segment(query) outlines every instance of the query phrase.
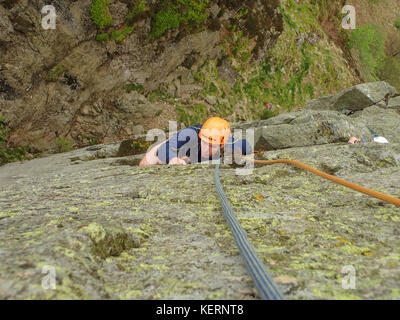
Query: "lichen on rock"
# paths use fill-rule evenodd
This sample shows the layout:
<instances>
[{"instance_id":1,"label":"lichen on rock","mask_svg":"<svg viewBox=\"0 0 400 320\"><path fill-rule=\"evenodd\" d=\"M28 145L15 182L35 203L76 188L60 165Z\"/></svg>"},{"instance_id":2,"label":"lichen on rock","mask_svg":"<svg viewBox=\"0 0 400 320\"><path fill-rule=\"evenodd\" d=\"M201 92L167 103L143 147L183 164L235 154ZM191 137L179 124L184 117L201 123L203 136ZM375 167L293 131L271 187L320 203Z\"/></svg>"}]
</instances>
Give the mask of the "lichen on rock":
<instances>
[{"instance_id":1,"label":"lichen on rock","mask_svg":"<svg viewBox=\"0 0 400 320\"><path fill-rule=\"evenodd\" d=\"M116 256L120 255L124 251L133 248L134 243L129 233L128 233L119 225L111 223L104 227L97 223L94 222L81 229L82 231L86 231L89 235L92 241L93 253L98 256L104 259L110 256Z\"/></svg>"}]
</instances>

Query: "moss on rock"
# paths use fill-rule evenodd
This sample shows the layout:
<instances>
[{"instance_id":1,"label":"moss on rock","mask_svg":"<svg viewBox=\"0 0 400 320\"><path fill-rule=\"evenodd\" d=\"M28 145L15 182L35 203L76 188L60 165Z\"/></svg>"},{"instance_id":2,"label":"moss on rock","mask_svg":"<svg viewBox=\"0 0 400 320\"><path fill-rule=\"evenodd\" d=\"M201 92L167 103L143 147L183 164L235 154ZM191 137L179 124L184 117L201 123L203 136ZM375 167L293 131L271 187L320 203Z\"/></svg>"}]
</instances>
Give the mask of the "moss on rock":
<instances>
[{"instance_id":1,"label":"moss on rock","mask_svg":"<svg viewBox=\"0 0 400 320\"><path fill-rule=\"evenodd\" d=\"M111 24L112 18L108 11L108 7L110 2L109 0L93 0L92 3L90 14L91 18L98 28L103 28L107 27Z\"/></svg>"},{"instance_id":2,"label":"moss on rock","mask_svg":"<svg viewBox=\"0 0 400 320\"><path fill-rule=\"evenodd\" d=\"M86 227L82 228L82 231L86 231L89 235L92 241L93 253L98 256L104 259L110 256L119 256L124 250L128 250L133 248L134 244L132 239L130 235L119 225L115 224L110 224L106 226L103 226L95 222L90 224Z\"/></svg>"}]
</instances>

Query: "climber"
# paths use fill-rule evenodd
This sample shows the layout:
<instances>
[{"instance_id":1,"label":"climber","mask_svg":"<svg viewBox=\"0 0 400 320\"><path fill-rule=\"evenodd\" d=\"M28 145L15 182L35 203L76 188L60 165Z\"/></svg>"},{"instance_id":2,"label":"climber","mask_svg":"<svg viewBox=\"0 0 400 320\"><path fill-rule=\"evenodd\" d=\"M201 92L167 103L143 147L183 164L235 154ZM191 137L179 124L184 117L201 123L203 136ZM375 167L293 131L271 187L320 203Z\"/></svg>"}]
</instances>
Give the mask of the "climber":
<instances>
[{"instance_id":1,"label":"climber","mask_svg":"<svg viewBox=\"0 0 400 320\"><path fill-rule=\"evenodd\" d=\"M168 140L157 145L148 151L138 166L148 166L161 164L184 165L191 163L198 163L206 161L215 160L220 158L222 154L239 154L248 155L252 153L252 148L246 140L240 139L234 139L230 134L230 126L227 120L217 117L212 117L206 121L203 125L196 125L188 127L179 131Z\"/></svg>"},{"instance_id":2,"label":"climber","mask_svg":"<svg viewBox=\"0 0 400 320\"><path fill-rule=\"evenodd\" d=\"M371 141L378 143L385 144L389 143L387 139L372 129L368 127L367 127L371 133L373 138L373 140ZM348 144L362 143L366 143L367 142L365 138L362 138L361 140L355 137L351 137L348 142Z\"/></svg>"},{"instance_id":3,"label":"climber","mask_svg":"<svg viewBox=\"0 0 400 320\"><path fill-rule=\"evenodd\" d=\"M347 143L349 144L362 143L360 142L364 143L367 141L365 140L367 139L363 138L361 140L353 136L354 137L351 137Z\"/></svg>"}]
</instances>

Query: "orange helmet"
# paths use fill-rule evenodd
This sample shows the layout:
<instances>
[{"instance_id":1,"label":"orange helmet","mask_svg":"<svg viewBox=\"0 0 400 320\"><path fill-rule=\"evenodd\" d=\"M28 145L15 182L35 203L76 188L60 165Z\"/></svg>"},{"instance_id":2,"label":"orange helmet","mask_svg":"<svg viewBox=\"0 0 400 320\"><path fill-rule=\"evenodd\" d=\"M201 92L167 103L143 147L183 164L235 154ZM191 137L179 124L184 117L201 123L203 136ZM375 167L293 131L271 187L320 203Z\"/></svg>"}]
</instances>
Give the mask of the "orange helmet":
<instances>
[{"instance_id":1,"label":"orange helmet","mask_svg":"<svg viewBox=\"0 0 400 320\"><path fill-rule=\"evenodd\" d=\"M212 117L205 122L202 127L199 133L200 139L208 143L215 144L223 145L227 141L230 134L230 126L229 122L219 117Z\"/></svg>"}]
</instances>

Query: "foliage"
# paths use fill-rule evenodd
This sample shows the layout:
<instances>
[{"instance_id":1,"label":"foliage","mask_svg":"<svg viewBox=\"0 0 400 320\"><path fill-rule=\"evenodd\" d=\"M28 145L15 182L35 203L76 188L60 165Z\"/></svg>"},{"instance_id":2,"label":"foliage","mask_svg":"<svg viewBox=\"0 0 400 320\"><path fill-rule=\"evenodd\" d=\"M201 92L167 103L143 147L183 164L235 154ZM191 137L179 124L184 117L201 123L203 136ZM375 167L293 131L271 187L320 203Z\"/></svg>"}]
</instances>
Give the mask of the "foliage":
<instances>
[{"instance_id":1,"label":"foliage","mask_svg":"<svg viewBox=\"0 0 400 320\"><path fill-rule=\"evenodd\" d=\"M370 24L365 24L352 31L350 38L350 43L351 47L356 49L359 55L361 66L361 73L365 80L370 81L377 80L377 76L380 68L383 66L385 59L385 46L386 34L380 27Z\"/></svg>"},{"instance_id":2,"label":"foliage","mask_svg":"<svg viewBox=\"0 0 400 320\"><path fill-rule=\"evenodd\" d=\"M261 113L260 118L264 120L278 115L278 112L276 111L274 111L266 109Z\"/></svg>"},{"instance_id":3,"label":"foliage","mask_svg":"<svg viewBox=\"0 0 400 320\"><path fill-rule=\"evenodd\" d=\"M229 25L228 28L232 29L221 41L220 46L225 56L228 56L237 60L239 66L243 66L250 60L251 56L251 48L249 43L249 39L243 35L243 30L236 31L236 26Z\"/></svg>"},{"instance_id":4,"label":"foliage","mask_svg":"<svg viewBox=\"0 0 400 320\"><path fill-rule=\"evenodd\" d=\"M130 83L126 85L125 88L128 92L135 91L136 91L140 93L144 93L144 89L142 85L133 83Z\"/></svg>"},{"instance_id":5,"label":"foliage","mask_svg":"<svg viewBox=\"0 0 400 320\"><path fill-rule=\"evenodd\" d=\"M154 15L152 23L152 30L150 36L152 39L157 38L164 34L166 30L175 29L182 26L187 26L189 30L199 27L202 22L207 18L207 8L210 0L164 0L161 4L161 9Z\"/></svg>"},{"instance_id":6,"label":"foliage","mask_svg":"<svg viewBox=\"0 0 400 320\"><path fill-rule=\"evenodd\" d=\"M57 137L54 142L56 147L56 151L59 153L63 152L67 152L73 150L73 145L71 141L63 137Z\"/></svg>"},{"instance_id":7,"label":"foliage","mask_svg":"<svg viewBox=\"0 0 400 320\"><path fill-rule=\"evenodd\" d=\"M165 31L169 29L174 29L178 28L182 20L182 18L178 11L178 7L170 5L168 9L162 10L157 13L155 17L152 26L151 38L155 38L159 37L164 34Z\"/></svg>"},{"instance_id":8,"label":"foliage","mask_svg":"<svg viewBox=\"0 0 400 320\"><path fill-rule=\"evenodd\" d=\"M389 83L393 86L399 91L400 91L400 61L394 57L392 57L388 56L387 58L386 56L384 63L382 67L379 71L379 76L380 80L383 80Z\"/></svg>"},{"instance_id":9,"label":"foliage","mask_svg":"<svg viewBox=\"0 0 400 320\"><path fill-rule=\"evenodd\" d=\"M209 112L207 108L204 104L196 104L190 107L186 106L180 106L176 108L177 115L179 123L183 123L188 126L203 123L209 116Z\"/></svg>"},{"instance_id":10,"label":"foliage","mask_svg":"<svg viewBox=\"0 0 400 320\"><path fill-rule=\"evenodd\" d=\"M110 38L108 33L100 33L102 34L98 34L96 37L96 40L101 41L108 41L109 39Z\"/></svg>"},{"instance_id":11,"label":"foliage","mask_svg":"<svg viewBox=\"0 0 400 320\"><path fill-rule=\"evenodd\" d=\"M0 116L0 147L2 147L6 144L7 140L6 137L9 131L8 127L7 129L5 123L5 118Z\"/></svg>"},{"instance_id":12,"label":"foliage","mask_svg":"<svg viewBox=\"0 0 400 320\"><path fill-rule=\"evenodd\" d=\"M396 29L397 28L399 31L400 29L400 17L398 18L394 21L394 25Z\"/></svg>"},{"instance_id":13,"label":"foliage","mask_svg":"<svg viewBox=\"0 0 400 320\"><path fill-rule=\"evenodd\" d=\"M148 148L154 143L151 141L147 141L145 137L141 137L143 138L134 139L131 144L130 146L132 150L133 154L139 154L147 152Z\"/></svg>"},{"instance_id":14,"label":"foliage","mask_svg":"<svg viewBox=\"0 0 400 320\"><path fill-rule=\"evenodd\" d=\"M92 21L96 24L99 29L104 28L110 26L112 20L111 16L108 11L109 1L110 0L93 0L90 12L91 17Z\"/></svg>"},{"instance_id":15,"label":"foliage","mask_svg":"<svg viewBox=\"0 0 400 320\"><path fill-rule=\"evenodd\" d=\"M130 24L131 24L136 16L146 10L146 4L145 0L136 0L131 8L125 18L127 23Z\"/></svg>"},{"instance_id":16,"label":"foliage","mask_svg":"<svg viewBox=\"0 0 400 320\"><path fill-rule=\"evenodd\" d=\"M303 104L306 100L306 96L313 99L314 91L312 84L304 84L304 78L308 75L312 60L311 57L303 47L301 51L302 53L302 60L301 65L297 73L287 76L283 65L279 65L273 73L270 62L267 57L257 75L253 77L243 84L243 91L247 97L251 100L254 105L263 105L265 101L281 105L285 110L290 111L297 104ZM259 116L264 118L270 115L263 108Z\"/></svg>"},{"instance_id":17,"label":"foliage","mask_svg":"<svg viewBox=\"0 0 400 320\"><path fill-rule=\"evenodd\" d=\"M131 33L133 29L133 27L131 26L125 26L120 30L113 30L111 33L111 39L118 43L122 43L127 35Z\"/></svg>"},{"instance_id":18,"label":"foliage","mask_svg":"<svg viewBox=\"0 0 400 320\"><path fill-rule=\"evenodd\" d=\"M147 99L151 102L153 102L161 100L165 100L167 97L165 93L158 89L157 89L153 91L152 91L147 95Z\"/></svg>"},{"instance_id":19,"label":"foliage","mask_svg":"<svg viewBox=\"0 0 400 320\"><path fill-rule=\"evenodd\" d=\"M65 71L65 69L61 64L57 64L56 66L51 69L47 77L47 81L52 82L56 82Z\"/></svg>"},{"instance_id":20,"label":"foliage","mask_svg":"<svg viewBox=\"0 0 400 320\"><path fill-rule=\"evenodd\" d=\"M9 128L6 127L5 121L4 117L0 117L0 165L6 164L6 163L19 160L23 160L25 158L26 152L26 148L20 147L7 147L7 136L9 132Z\"/></svg>"}]
</instances>

